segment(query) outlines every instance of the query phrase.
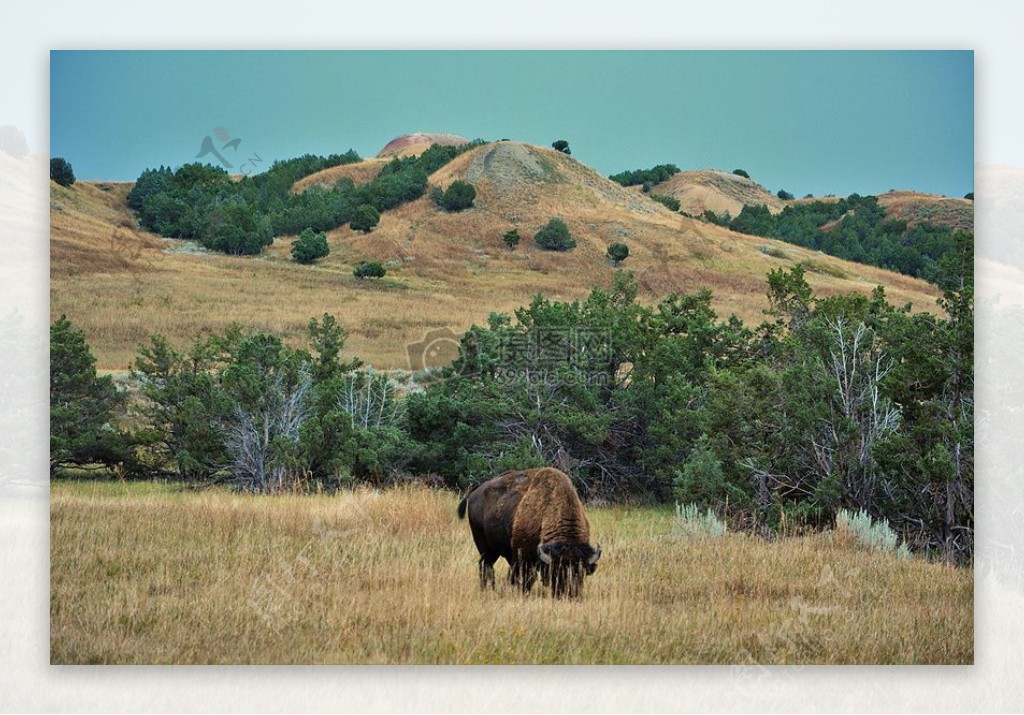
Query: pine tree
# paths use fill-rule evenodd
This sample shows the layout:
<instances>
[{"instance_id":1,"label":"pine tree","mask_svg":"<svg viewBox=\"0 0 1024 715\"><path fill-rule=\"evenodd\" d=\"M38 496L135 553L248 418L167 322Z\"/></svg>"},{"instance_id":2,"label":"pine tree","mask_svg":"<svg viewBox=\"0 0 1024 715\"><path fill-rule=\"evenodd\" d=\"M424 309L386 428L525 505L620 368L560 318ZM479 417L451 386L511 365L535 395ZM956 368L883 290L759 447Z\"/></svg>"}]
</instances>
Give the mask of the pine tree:
<instances>
[{"instance_id":1,"label":"pine tree","mask_svg":"<svg viewBox=\"0 0 1024 715\"><path fill-rule=\"evenodd\" d=\"M94 358L82 332L74 328L63 314L50 328L50 473L62 466L102 463L111 464L123 462L126 457L124 436L111 425L116 411L123 406L125 395L118 391L109 376L97 377Z\"/></svg>"}]
</instances>

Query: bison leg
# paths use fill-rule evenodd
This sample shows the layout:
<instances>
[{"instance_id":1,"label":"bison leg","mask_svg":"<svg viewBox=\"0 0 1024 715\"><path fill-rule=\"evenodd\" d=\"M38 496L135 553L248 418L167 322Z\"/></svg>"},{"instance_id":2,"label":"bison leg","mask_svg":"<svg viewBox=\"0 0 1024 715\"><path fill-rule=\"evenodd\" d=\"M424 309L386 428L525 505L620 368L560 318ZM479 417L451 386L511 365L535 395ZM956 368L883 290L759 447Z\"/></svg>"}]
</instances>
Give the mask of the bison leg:
<instances>
[{"instance_id":1,"label":"bison leg","mask_svg":"<svg viewBox=\"0 0 1024 715\"><path fill-rule=\"evenodd\" d=\"M509 581L512 586L518 586L524 594L529 593L536 579L536 571L535 564L527 560L520 560L510 564Z\"/></svg>"},{"instance_id":2,"label":"bison leg","mask_svg":"<svg viewBox=\"0 0 1024 715\"><path fill-rule=\"evenodd\" d=\"M497 557L486 554L482 554L479 561L480 586L482 590L489 587L495 589L495 578L493 565Z\"/></svg>"}]
</instances>

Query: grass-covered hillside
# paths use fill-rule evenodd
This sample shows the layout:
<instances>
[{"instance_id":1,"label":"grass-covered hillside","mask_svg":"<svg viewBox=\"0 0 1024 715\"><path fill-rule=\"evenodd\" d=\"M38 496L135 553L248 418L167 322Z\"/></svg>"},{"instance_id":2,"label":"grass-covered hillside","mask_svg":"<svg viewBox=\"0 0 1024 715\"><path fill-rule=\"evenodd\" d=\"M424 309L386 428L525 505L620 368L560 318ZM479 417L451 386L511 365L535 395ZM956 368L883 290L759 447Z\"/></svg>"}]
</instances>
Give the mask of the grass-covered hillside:
<instances>
[{"instance_id":1,"label":"grass-covered hillside","mask_svg":"<svg viewBox=\"0 0 1024 715\"><path fill-rule=\"evenodd\" d=\"M428 193L381 212L380 223L366 233L346 225L325 229L330 254L313 265L299 265L291 259L291 245L299 232L279 235L255 257L234 256L203 248L199 241L165 238L139 227L140 217L125 204L131 185L79 182L68 188L51 184L51 311L54 318L64 313L85 331L102 369L126 370L141 343L152 333L165 334L182 347L202 333L219 332L233 322L256 326L298 341L310 316L328 312L337 316L351 333L350 348L368 362L384 368L407 368L406 344L420 340L428 330L448 327L457 333L486 320L489 311L509 311L527 303L538 292L560 300L582 297L595 285L609 286L617 269L606 253L612 244L625 243L630 255L620 266L636 273L642 299L651 302L672 293L712 289L715 309L724 317L734 312L748 322L759 322L767 305L764 276L772 269L805 264L810 282L820 296L852 291L866 294L881 283L894 303L913 302L916 310L933 310L938 291L923 281L868 266L837 260L807 249L739 233L676 213L638 191L615 184L570 156L545 148L508 141L472 147L426 177L426 186L447 189L456 179L472 183L477 194L472 208L450 213L438 207ZM301 178L283 190L290 195L306 195L314 184L323 192L345 179L355 188L375 181L387 163L373 159L339 165ZM535 233L554 217L563 218L578 246L567 252L542 250L534 241ZM352 270L366 260L380 261L388 273L382 280L359 280ZM522 239L511 251L503 237L514 229ZM303 215L280 212L281 220L300 225Z\"/></svg>"}]
</instances>

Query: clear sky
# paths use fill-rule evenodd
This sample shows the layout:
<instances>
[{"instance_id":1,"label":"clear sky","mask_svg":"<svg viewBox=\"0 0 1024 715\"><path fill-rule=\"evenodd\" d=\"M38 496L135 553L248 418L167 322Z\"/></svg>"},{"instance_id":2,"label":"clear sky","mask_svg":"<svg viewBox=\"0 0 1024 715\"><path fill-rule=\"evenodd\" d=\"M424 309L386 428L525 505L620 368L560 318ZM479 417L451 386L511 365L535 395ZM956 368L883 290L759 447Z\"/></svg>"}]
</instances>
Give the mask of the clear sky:
<instances>
[{"instance_id":1,"label":"clear sky","mask_svg":"<svg viewBox=\"0 0 1024 715\"><path fill-rule=\"evenodd\" d=\"M574 157L605 174L671 162L682 168L742 168L772 191L785 189L797 195L880 193L896 187L959 196L974 189L974 67L972 51L933 52L535 51L482 52L456 51L273 52L57 51L51 53L51 155L68 158L81 179L131 180L145 168L193 161L207 135L219 150L230 139L241 140L222 154L237 167L254 155L268 163L306 153L327 154L354 149L364 157L373 156L392 138L413 131L448 132L471 138L518 140L547 146L557 139L568 139Z\"/></svg>"}]
</instances>

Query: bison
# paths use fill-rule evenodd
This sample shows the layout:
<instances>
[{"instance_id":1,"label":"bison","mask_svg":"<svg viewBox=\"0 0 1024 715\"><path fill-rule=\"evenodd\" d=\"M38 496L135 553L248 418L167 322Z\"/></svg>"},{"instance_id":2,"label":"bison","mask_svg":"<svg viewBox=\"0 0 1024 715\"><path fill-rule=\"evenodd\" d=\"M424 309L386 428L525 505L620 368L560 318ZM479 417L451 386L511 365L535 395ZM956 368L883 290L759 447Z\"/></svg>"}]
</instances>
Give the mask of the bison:
<instances>
[{"instance_id":1,"label":"bison","mask_svg":"<svg viewBox=\"0 0 1024 715\"><path fill-rule=\"evenodd\" d=\"M554 597L578 598L581 594L584 577L595 572L601 553L600 546L592 547L589 542L589 525L581 502L568 476L557 469L542 468L508 472L472 487L459 503L457 511L460 520L468 513L473 539L480 554L479 571L481 588L494 587L494 562L503 556L509 564L509 582L527 593L532 588L539 570L544 585L550 585Z\"/></svg>"}]
</instances>

